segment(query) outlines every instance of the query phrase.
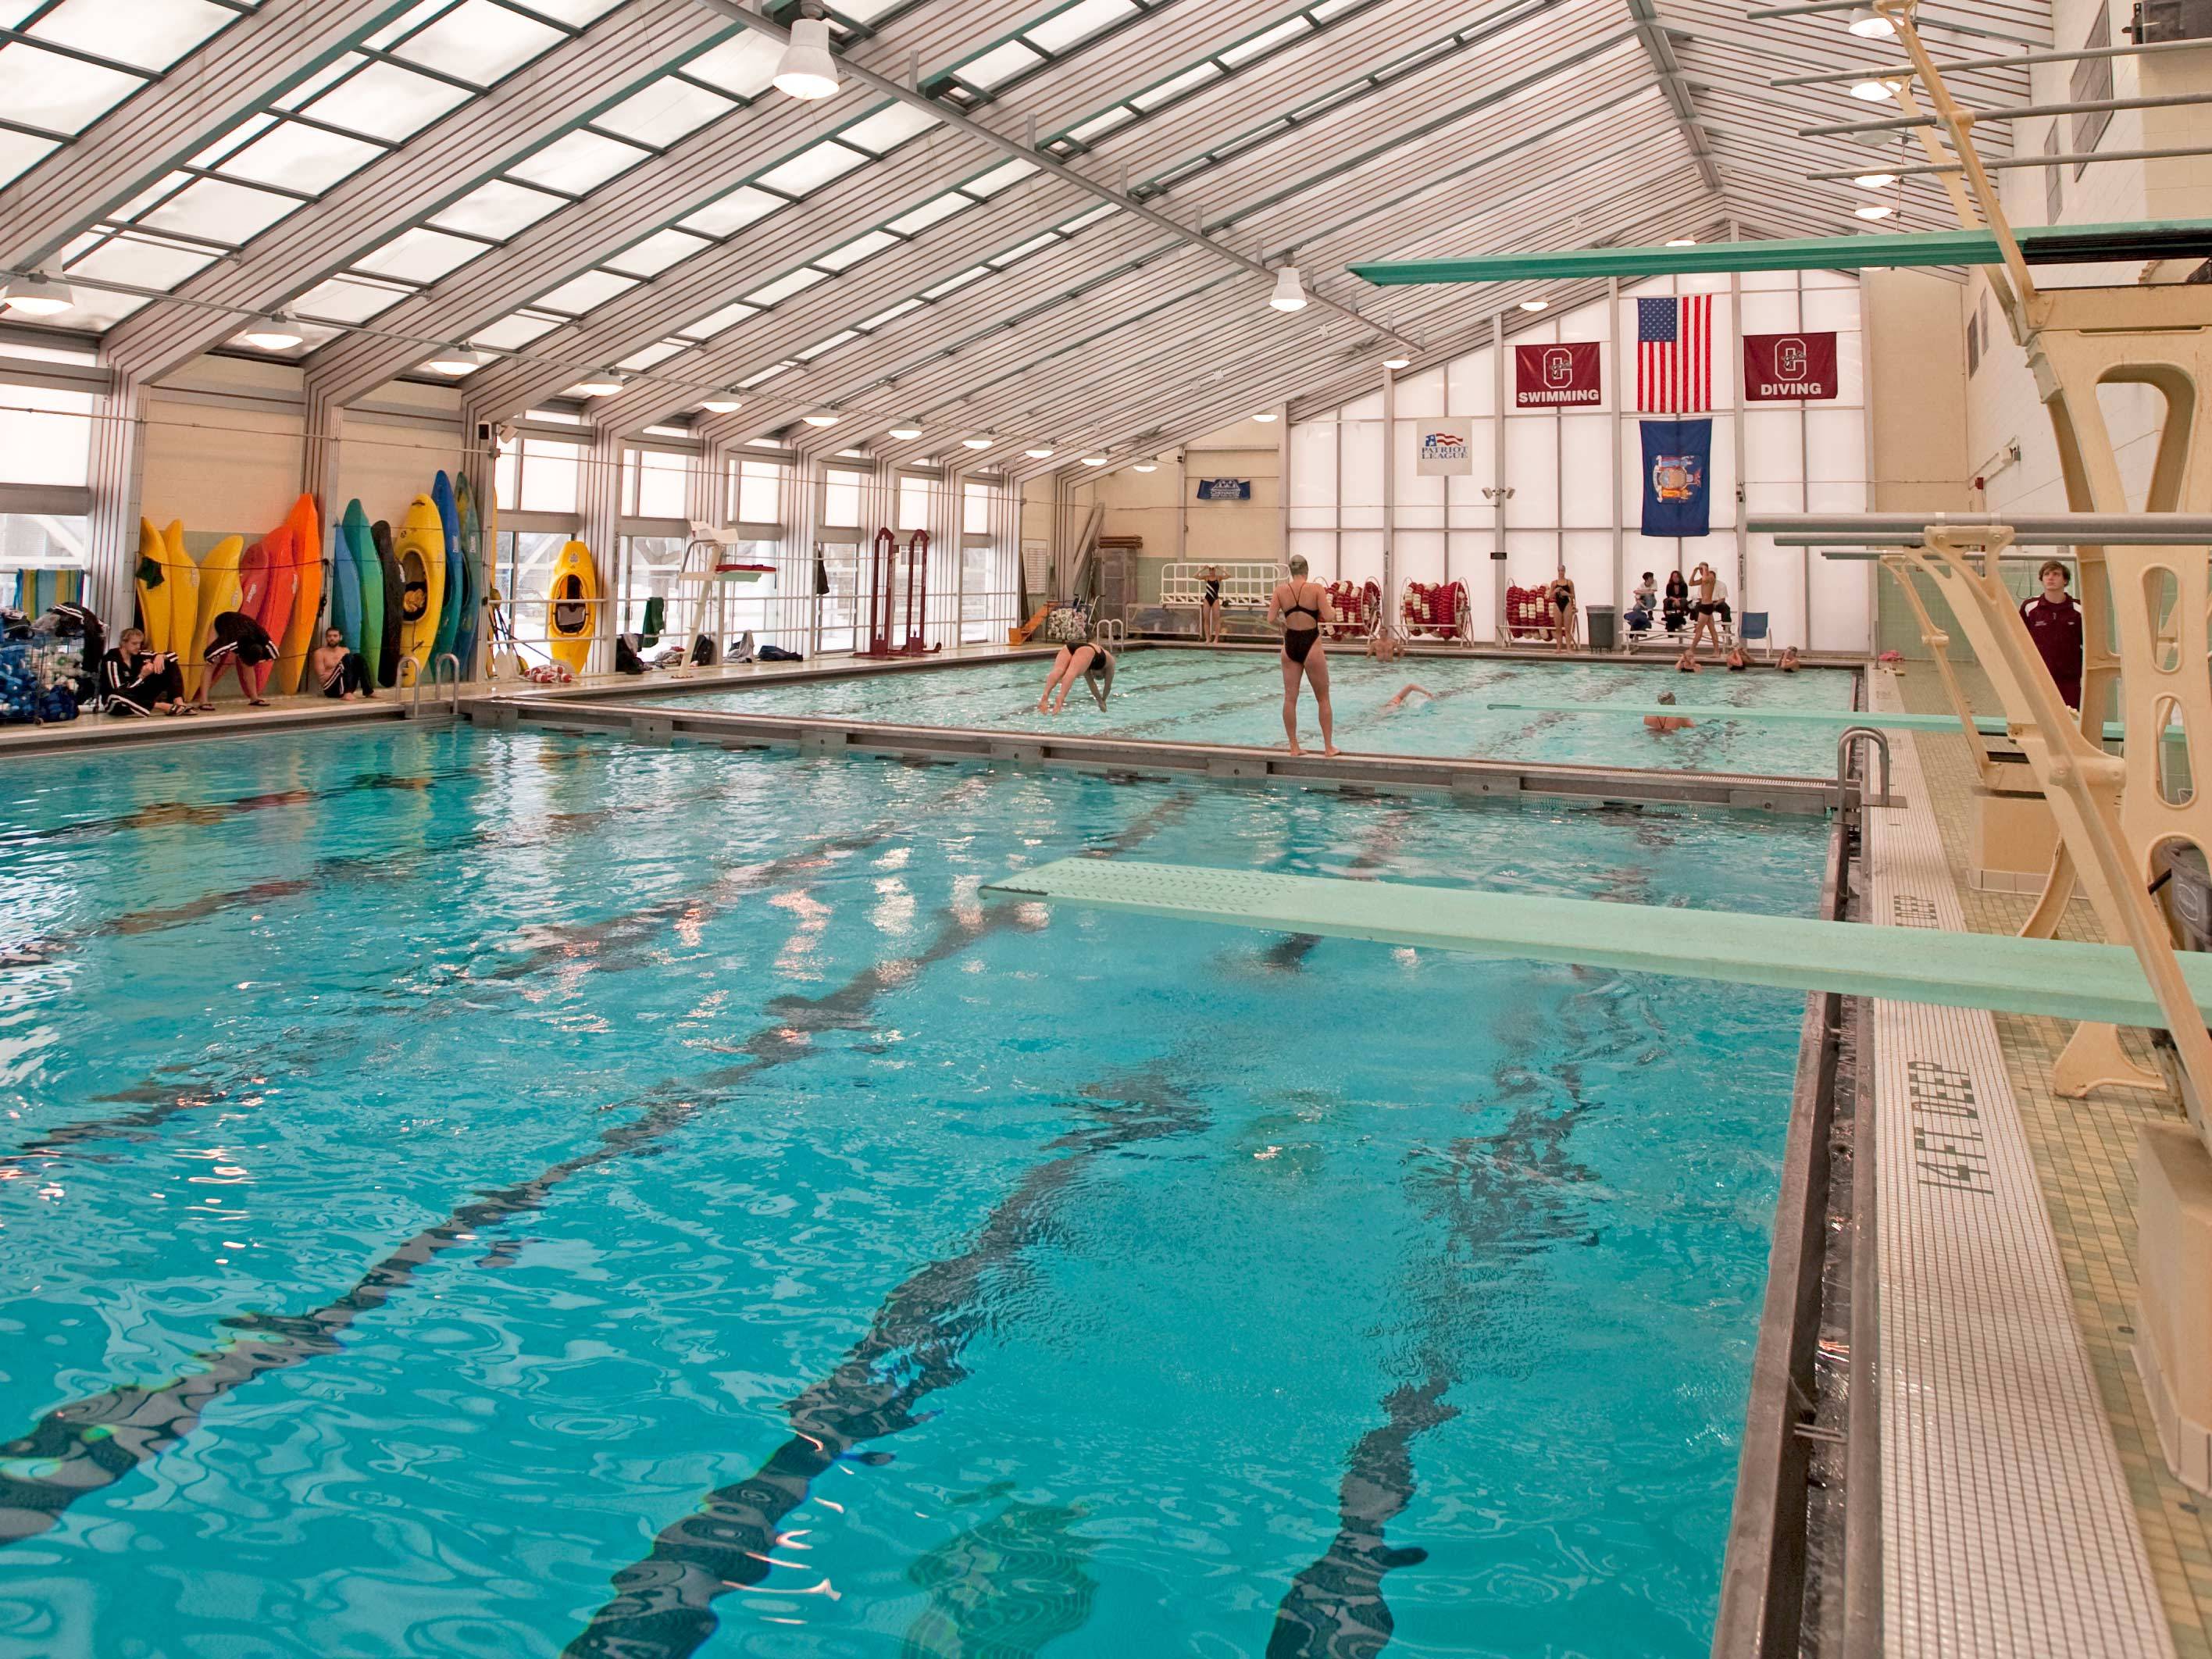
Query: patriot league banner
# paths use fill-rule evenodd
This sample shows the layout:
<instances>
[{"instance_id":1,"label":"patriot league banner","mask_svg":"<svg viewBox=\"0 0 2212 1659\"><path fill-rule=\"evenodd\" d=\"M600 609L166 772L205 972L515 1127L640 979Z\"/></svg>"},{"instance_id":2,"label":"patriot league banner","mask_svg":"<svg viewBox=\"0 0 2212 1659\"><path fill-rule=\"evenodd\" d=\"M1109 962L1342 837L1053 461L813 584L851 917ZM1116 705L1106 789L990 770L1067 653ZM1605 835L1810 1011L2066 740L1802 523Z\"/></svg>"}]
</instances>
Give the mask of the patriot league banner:
<instances>
[{"instance_id":1,"label":"patriot league banner","mask_svg":"<svg viewBox=\"0 0 2212 1659\"><path fill-rule=\"evenodd\" d=\"M1828 331L1781 334L1747 334L1743 337L1744 396L1747 401L1773 401L1837 398L1839 392L1837 333Z\"/></svg>"},{"instance_id":2,"label":"patriot league banner","mask_svg":"<svg viewBox=\"0 0 2212 1659\"><path fill-rule=\"evenodd\" d=\"M1641 531L1647 537L1703 537L1710 534L1709 477L1713 422L1711 419L1640 422L1644 456L1644 492Z\"/></svg>"},{"instance_id":3,"label":"patriot league banner","mask_svg":"<svg viewBox=\"0 0 2212 1659\"><path fill-rule=\"evenodd\" d=\"M1470 442L1464 430L1455 429L1423 430L1419 434L1416 476L1471 476L1473 471Z\"/></svg>"},{"instance_id":4,"label":"patriot league banner","mask_svg":"<svg viewBox=\"0 0 2212 1659\"><path fill-rule=\"evenodd\" d=\"M1596 406L1601 401L1601 345L1597 342L1516 346L1516 408Z\"/></svg>"}]
</instances>

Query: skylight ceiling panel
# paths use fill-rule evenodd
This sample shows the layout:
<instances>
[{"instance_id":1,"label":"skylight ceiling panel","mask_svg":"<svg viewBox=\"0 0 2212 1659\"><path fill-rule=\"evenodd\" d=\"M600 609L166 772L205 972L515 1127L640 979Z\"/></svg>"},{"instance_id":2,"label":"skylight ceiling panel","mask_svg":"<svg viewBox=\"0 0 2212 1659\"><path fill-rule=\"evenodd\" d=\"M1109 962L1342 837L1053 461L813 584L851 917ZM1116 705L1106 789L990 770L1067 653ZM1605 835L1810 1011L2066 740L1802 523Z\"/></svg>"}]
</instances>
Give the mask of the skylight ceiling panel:
<instances>
[{"instance_id":1,"label":"skylight ceiling panel","mask_svg":"<svg viewBox=\"0 0 2212 1659\"><path fill-rule=\"evenodd\" d=\"M337 57L303 81L270 100L270 108L289 112L299 111L347 76L357 70L371 61L360 52L349 52Z\"/></svg>"},{"instance_id":2,"label":"skylight ceiling panel","mask_svg":"<svg viewBox=\"0 0 2212 1659\"><path fill-rule=\"evenodd\" d=\"M758 313L757 307L733 301L682 327L678 333L695 340L708 339Z\"/></svg>"},{"instance_id":3,"label":"skylight ceiling panel","mask_svg":"<svg viewBox=\"0 0 2212 1659\"><path fill-rule=\"evenodd\" d=\"M1048 246L1060 242L1064 239L1054 232L1047 232L992 258L988 262L994 268L1003 270Z\"/></svg>"},{"instance_id":4,"label":"skylight ceiling panel","mask_svg":"<svg viewBox=\"0 0 2212 1659\"><path fill-rule=\"evenodd\" d=\"M816 256L811 263L832 271L842 272L885 249L899 245L899 239L879 230L868 232L825 253Z\"/></svg>"},{"instance_id":5,"label":"skylight ceiling panel","mask_svg":"<svg viewBox=\"0 0 2212 1659\"><path fill-rule=\"evenodd\" d=\"M222 163L218 170L226 175L316 196L386 152L381 147L298 122L285 120Z\"/></svg>"},{"instance_id":6,"label":"skylight ceiling panel","mask_svg":"<svg viewBox=\"0 0 2212 1659\"><path fill-rule=\"evenodd\" d=\"M740 106L735 100L673 74L660 76L594 119L595 125L642 144L662 149Z\"/></svg>"},{"instance_id":7,"label":"skylight ceiling panel","mask_svg":"<svg viewBox=\"0 0 2212 1659\"><path fill-rule=\"evenodd\" d=\"M1224 71L1211 61L1194 66L1166 81L1135 94L1127 101L1139 110L1149 112L1222 76Z\"/></svg>"},{"instance_id":8,"label":"skylight ceiling panel","mask_svg":"<svg viewBox=\"0 0 2212 1659\"><path fill-rule=\"evenodd\" d=\"M557 319L520 310L472 331L471 341L488 349L513 351L521 349L562 325Z\"/></svg>"},{"instance_id":9,"label":"skylight ceiling panel","mask_svg":"<svg viewBox=\"0 0 2212 1659\"><path fill-rule=\"evenodd\" d=\"M906 214L888 222L888 228L902 235L913 235L974 205L973 199L955 191L951 191L927 200Z\"/></svg>"},{"instance_id":10,"label":"skylight ceiling panel","mask_svg":"<svg viewBox=\"0 0 2212 1659\"><path fill-rule=\"evenodd\" d=\"M856 331L849 329L839 332L817 342L795 354L799 361L807 363L858 337Z\"/></svg>"},{"instance_id":11,"label":"skylight ceiling panel","mask_svg":"<svg viewBox=\"0 0 2212 1659\"><path fill-rule=\"evenodd\" d=\"M486 251L486 244L471 239L450 235L422 226L404 231L370 253L352 262L358 270L416 283L432 283Z\"/></svg>"},{"instance_id":12,"label":"skylight ceiling panel","mask_svg":"<svg viewBox=\"0 0 2212 1659\"><path fill-rule=\"evenodd\" d=\"M1125 105L1117 105L1068 129L1068 136L1086 144L1137 118L1137 112Z\"/></svg>"},{"instance_id":13,"label":"skylight ceiling panel","mask_svg":"<svg viewBox=\"0 0 2212 1659\"><path fill-rule=\"evenodd\" d=\"M838 132L839 140L879 155L905 141L942 124L937 117L907 105L894 102Z\"/></svg>"},{"instance_id":14,"label":"skylight ceiling panel","mask_svg":"<svg viewBox=\"0 0 2212 1659\"><path fill-rule=\"evenodd\" d=\"M649 151L580 128L566 135L504 170L511 178L579 197L610 179L648 157Z\"/></svg>"},{"instance_id":15,"label":"skylight ceiling panel","mask_svg":"<svg viewBox=\"0 0 2212 1659\"><path fill-rule=\"evenodd\" d=\"M368 321L405 298L411 290L339 276L328 279L299 296L292 307L300 316L319 318L343 324L357 324Z\"/></svg>"},{"instance_id":16,"label":"skylight ceiling panel","mask_svg":"<svg viewBox=\"0 0 2212 1659\"><path fill-rule=\"evenodd\" d=\"M393 55L481 86L490 87L565 38L560 30L487 0L464 1L393 47Z\"/></svg>"},{"instance_id":17,"label":"skylight ceiling panel","mask_svg":"<svg viewBox=\"0 0 2212 1659\"><path fill-rule=\"evenodd\" d=\"M215 255L210 252L147 237L120 235L111 237L82 256L65 260L64 270L73 278L112 281L133 286L168 291L214 263Z\"/></svg>"},{"instance_id":18,"label":"skylight ceiling panel","mask_svg":"<svg viewBox=\"0 0 2212 1659\"><path fill-rule=\"evenodd\" d=\"M872 23L903 3L905 0L832 0L829 9L837 15L864 25Z\"/></svg>"},{"instance_id":19,"label":"skylight ceiling panel","mask_svg":"<svg viewBox=\"0 0 2212 1659\"><path fill-rule=\"evenodd\" d=\"M645 372L691 348L689 342L662 340L619 360L615 366L619 368L632 372Z\"/></svg>"},{"instance_id":20,"label":"skylight ceiling panel","mask_svg":"<svg viewBox=\"0 0 2212 1659\"><path fill-rule=\"evenodd\" d=\"M934 301L992 274L989 266L980 264L957 273L921 291L921 297L928 301Z\"/></svg>"},{"instance_id":21,"label":"skylight ceiling panel","mask_svg":"<svg viewBox=\"0 0 2212 1659\"><path fill-rule=\"evenodd\" d=\"M1315 26L1302 15L1292 17L1276 26L1221 50L1213 56L1234 70L1315 33Z\"/></svg>"},{"instance_id":22,"label":"skylight ceiling panel","mask_svg":"<svg viewBox=\"0 0 2212 1659\"><path fill-rule=\"evenodd\" d=\"M680 261L713 246L708 240L673 228L663 229L604 261L608 268L641 277L649 277Z\"/></svg>"},{"instance_id":23,"label":"skylight ceiling panel","mask_svg":"<svg viewBox=\"0 0 2212 1659\"><path fill-rule=\"evenodd\" d=\"M1036 69L1048 61L1047 57L1017 40L1009 40L959 65L951 72L957 80L979 91L988 92L1013 77Z\"/></svg>"},{"instance_id":24,"label":"skylight ceiling panel","mask_svg":"<svg viewBox=\"0 0 2212 1659\"><path fill-rule=\"evenodd\" d=\"M238 246L302 205L294 198L222 179L201 178L145 215L143 222L150 228Z\"/></svg>"},{"instance_id":25,"label":"skylight ceiling panel","mask_svg":"<svg viewBox=\"0 0 2212 1659\"><path fill-rule=\"evenodd\" d=\"M576 317L639 285L636 280L608 271L592 270L581 273L532 301L532 307Z\"/></svg>"},{"instance_id":26,"label":"skylight ceiling panel","mask_svg":"<svg viewBox=\"0 0 2212 1659\"><path fill-rule=\"evenodd\" d=\"M626 0L518 0L527 9L562 23L580 29L623 3Z\"/></svg>"},{"instance_id":27,"label":"skylight ceiling panel","mask_svg":"<svg viewBox=\"0 0 2212 1659\"><path fill-rule=\"evenodd\" d=\"M773 39L757 31L746 29L681 65L682 72L741 99L751 100L771 86L783 48Z\"/></svg>"},{"instance_id":28,"label":"skylight ceiling panel","mask_svg":"<svg viewBox=\"0 0 2212 1659\"><path fill-rule=\"evenodd\" d=\"M502 179L492 179L478 186L440 211L428 222L430 225L457 233L502 241L565 205L564 198Z\"/></svg>"},{"instance_id":29,"label":"skylight ceiling panel","mask_svg":"<svg viewBox=\"0 0 2212 1659\"><path fill-rule=\"evenodd\" d=\"M386 51L412 31L428 23L458 3L459 0L418 0L416 3L407 11L369 36L363 44L371 51Z\"/></svg>"},{"instance_id":30,"label":"skylight ceiling panel","mask_svg":"<svg viewBox=\"0 0 2212 1659\"><path fill-rule=\"evenodd\" d=\"M761 307L772 307L783 300L828 279L826 273L808 266L802 266L742 296L745 302Z\"/></svg>"},{"instance_id":31,"label":"skylight ceiling panel","mask_svg":"<svg viewBox=\"0 0 2212 1659\"><path fill-rule=\"evenodd\" d=\"M969 195L985 198L994 196L1039 170L1033 163L1014 158L962 185L961 189Z\"/></svg>"},{"instance_id":32,"label":"skylight ceiling panel","mask_svg":"<svg viewBox=\"0 0 2212 1659\"><path fill-rule=\"evenodd\" d=\"M137 76L15 41L0 46L0 106L13 121L52 132L75 134L146 83Z\"/></svg>"},{"instance_id":33,"label":"skylight ceiling panel","mask_svg":"<svg viewBox=\"0 0 2212 1659\"><path fill-rule=\"evenodd\" d=\"M854 328L862 332L871 332L921 307L924 302L918 298L909 297L857 323Z\"/></svg>"},{"instance_id":34,"label":"skylight ceiling panel","mask_svg":"<svg viewBox=\"0 0 2212 1659\"><path fill-rule=\"evenodd\" d=\"M802 150L773 168L756 176L754 183L787 196L803 197L865 164L870 159L862 152L825 139Z\"/></svg>"},{"instance_id":35,"label":"skylight ceiling panel","mask_svg":"<svg viewBox=\"0 0 2212 1659\"><path fill-rule=\"evenodd\" d=\"M57 141L40 138L6 129L0 129L0 185L4 185L43 159L59 146Z\"/></svg>"},{"instance_id":36,"label":"skylight ceiling panel","mask_svg":"<svg viewBox=\"0 0 2212 1659\"><path fill-rule=\"evenodd\" d=\"M793 362L787 362L773 365L738 382L738 389L750 390L786 373L796 366Z\"/></svg>"},{"instance_id":37,"label":"skylight ceiling panel","mask_svg":"<svg viewBox=\"0 0 2212 1659\"><path fill-rule=\"evenodd\" d=\"M372 62L302 109L321 123L398 143L466 101L470 94L460 87L386 62Z\"/></svg>"},{"instance_id":38,"label":"skylight ceiling panel","mask_svg":"<svg viewBox=\"0 0 2212 1659\"><path fill-rule=\"evenodd\" d=\"M118 63L156 71L164 70L240 15L206 0L64 0L61 5L38 21L28 32L33 36Z\"/></svg>"},{"instance_id":39,"label":"skylight ceiling panel","mask_svg":"<svg viewBox=\"0 0 2212 1659\"><path fill-rule=\"evenodd\" d=\"M1127 0L1077 0L1074 3L1022 33L1024 42L1056 57L1103 30L1143 15L1139 7Z\"/></svg>"},{"instance_id":40,"label":"skylight ceiling panel","mask_svg":"<svg viewBox=\"0 0 2212 1659\"><path fill-rule=\"evenodd\" d=\"M682 227L709 237L725 236L770 215L787 204L781 198L749 186L741 186L709 203L677 222Z\"/></svg>"}]
</instances>

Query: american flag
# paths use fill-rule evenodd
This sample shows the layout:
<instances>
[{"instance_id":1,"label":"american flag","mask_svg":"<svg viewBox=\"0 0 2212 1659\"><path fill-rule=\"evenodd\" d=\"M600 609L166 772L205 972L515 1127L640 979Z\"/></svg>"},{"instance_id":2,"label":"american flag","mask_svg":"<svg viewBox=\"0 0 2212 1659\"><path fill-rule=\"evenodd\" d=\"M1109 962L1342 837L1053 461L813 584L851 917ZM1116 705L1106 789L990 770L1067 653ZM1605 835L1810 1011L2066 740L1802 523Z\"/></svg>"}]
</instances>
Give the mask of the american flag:
<instances>
[{"instance_id":1,"label":"american flag","mask_svg":"<svg viewBox=\"0 0 2212 1659\"><path fill-rule=\"evenodd\" d=\"M1680 298L1642 298L1638 301L1638 394L1639 411L1659 413L1704 412L1711 410L1711 295L1695 295Z\"/></svg>"}]
</instances>

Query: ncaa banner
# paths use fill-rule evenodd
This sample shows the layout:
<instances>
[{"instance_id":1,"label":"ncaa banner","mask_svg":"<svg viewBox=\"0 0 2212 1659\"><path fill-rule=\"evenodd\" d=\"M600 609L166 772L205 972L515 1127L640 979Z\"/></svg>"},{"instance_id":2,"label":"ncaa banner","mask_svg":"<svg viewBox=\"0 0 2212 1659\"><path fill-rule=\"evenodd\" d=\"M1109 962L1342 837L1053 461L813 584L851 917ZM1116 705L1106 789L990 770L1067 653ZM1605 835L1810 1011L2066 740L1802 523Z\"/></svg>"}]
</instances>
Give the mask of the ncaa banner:
<instances>
[{"instance_id":1,"label":"ncaa banner","mask_svg":"<svg viewBox=\"0 0 2212 1659\"><path fill-rule=\"evenodd\" d=\"M1830 331L1744 336L1744 395L1747 401L1773 401L1837 398L1839 392L1837 333Z\"/></svg>"},{"instance_id":2,"label":"ncaa banner","mask_svg":"<svg viewBox=\"0 0 2212 1659\"><path fill-rule=\"evenodd\" d=\"M1644 457L1644 484L1641 533L1648 537L1702 537L1710 534L1709 477L1713 422L1711 419L1640 422Z\"/></svg>"},{"instance_id":3,"label":"ncaa banner","mask_svg":"<svg viewBox=\"0 0 2212 1659\"><path fill-rule=\"evenodd\" d=\"M1601 401L1601 345L1598 342L1516 347L1516 409L1597 406Z\"/></svg>"},{"instance_id":4,"label":"ncaa banner","mask_svg":"<svg viewBox=\"0 0 2212 1659\"><path fill-rule=\"evenodd\" d=\"M1473 469L1470 441L1464 430L1439 428L1419 433L1416 476L1471 476Z\"/></svg>"}]
</instances>

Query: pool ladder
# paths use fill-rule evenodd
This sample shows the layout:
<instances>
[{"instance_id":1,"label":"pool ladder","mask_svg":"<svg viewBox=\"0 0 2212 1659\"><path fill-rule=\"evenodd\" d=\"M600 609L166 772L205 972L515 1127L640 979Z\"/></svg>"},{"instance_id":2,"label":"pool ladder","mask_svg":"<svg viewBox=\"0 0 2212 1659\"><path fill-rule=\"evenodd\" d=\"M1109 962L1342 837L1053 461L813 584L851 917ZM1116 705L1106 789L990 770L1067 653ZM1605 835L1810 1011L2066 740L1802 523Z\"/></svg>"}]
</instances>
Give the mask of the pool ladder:
<instances>
[{"instance_id":1,"label":"pool ladder","mask_svg":"<svg viewBox=\"0 0 2212 1659\"><path fill-rule=\"evenodd\" d=\"M1847 823L1855 817L1860 836L1860 869L1870 879L1872 863L1871 820L1867 809L1899 805L1892 789L1892 752L1886 732L1874 726L1856 726L1846 729L1838 738L1836 776L1839 804ZM1868 775L1863 750L1870 743L1879 759L1880 795L1869 797L1865 791ZM1855 778L1850 769L1856 757L1860 770Z\"/></svg>"},{"instance_id":2,"label":"pool ladder","mask_svg":"<svg viewBox=\"0 0 2212 1659\"><path fill-rule=\"evenodd\" d=\"M427 680L434 689L441 683L450 683L447 712L450 716L459 717L461 681L461 663L456 653L447 652L437 654ZM410 667L413 667L412 696L408 706L407 718L420 719L422 692L426 679L417 659L410 654L403 659L400 665L403 674ZM450 682L444 682L442 677L447 664L452 665Z\"/></svg>"}]
</instances>

